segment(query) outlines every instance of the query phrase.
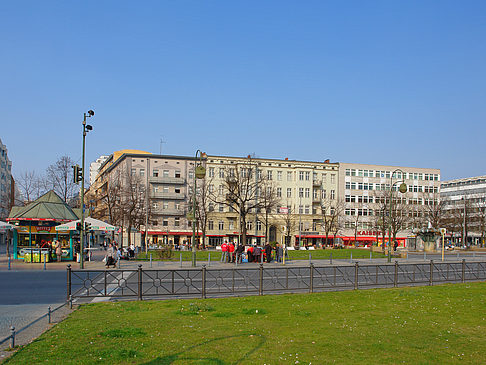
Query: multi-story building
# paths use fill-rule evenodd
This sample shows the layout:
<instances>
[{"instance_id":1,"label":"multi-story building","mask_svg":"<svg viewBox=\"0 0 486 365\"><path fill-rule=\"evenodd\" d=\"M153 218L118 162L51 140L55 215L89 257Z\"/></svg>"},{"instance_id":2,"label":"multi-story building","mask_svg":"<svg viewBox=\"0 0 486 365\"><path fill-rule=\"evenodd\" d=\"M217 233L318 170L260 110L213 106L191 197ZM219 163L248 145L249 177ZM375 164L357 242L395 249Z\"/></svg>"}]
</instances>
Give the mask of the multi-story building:
<instances>
[{"instance_id":1,"label":"multi-story building","mask_svg":"<svg viewBox=\"0 0 486 365\"><path fill-rule=\"evenodd\" d=\"M415 239L416 233L414 229L426 227L431 222L426 222L428 214L427 207L435 207L439 201L440 183L440 169L434 169L345 163L339 163L339 199L344 202L344 211L341 234L344 243L356 241L359 245L383 240L380 228L387 225L390 190L393 189L392 196L394 209L402 210L397 214L403 215L397 234L398 245L403 246L407 244L407 239L410 238L410 244L417 244ZM398 193L398 188L403 181L407 186L407 192L403 194Z\"/></svg>"},{"instance_id":2,"label":"multi-story building","mask_svg":"<svg viewBox=\"0 0 486 365\"><path fill-rule=\"evenodd\" d=\"M11 208L13 204L12 185L12 174L11 170L12 164L8 157L8 152L6 147L0 139L0 220L8 217Z\"/></svg>"},{"instance_id":3,"label":"multi-story building","mask_svg":"<svg viewBox=\"0 0 486 365\"><path fill-rule=\"evenodd\" d=\"M232 169L238 169L242 175L250 168L254 173L255 181L266 181L266 188L272 185L277 201L268 215L268 224L265 228L265 211L250 211L246 219L247 242L260 244L266 232L269 241L285 242L289 245L301 244L320 244L324 238L320 223L322 216L323 208L330 209L328 202L336 201L338 196L338 163L320 162L299 161L286 159L247 158L208 155L206 162L206 183L216 197L226 194L225 181ZM210 244L218 244L225 240L238 241L242 233L239 214L227 204L216 204L210 211L208 223L208 235ZM253 198L258 200L258 195Z\"/></svg>"},{"instance_id":4,"label":"multi-story building","mask_svg":"<svg viewBox=\"0 0 486 365\"><path fill-rule=\"evenodd\" d=\"M455 243L484 244L484 240L486 228L486 176L482 176L457 179L442 182L441 187L440 196L443 203L444 226L447 230L447 236Z\"/></svg>"},{"instance_id":5,"label":"multi-story building","mask_svg":"<svg viewBox=\"0 0 486 365\"><path fill-rule=\"evenodd\" d=\"M94 182L99 172L99 170L101 166L109 157L109 156L102 155L95 161L91 163L90 162L89 173L89 178L90 184L91 186Z\"/></svg>"}]
</instances>

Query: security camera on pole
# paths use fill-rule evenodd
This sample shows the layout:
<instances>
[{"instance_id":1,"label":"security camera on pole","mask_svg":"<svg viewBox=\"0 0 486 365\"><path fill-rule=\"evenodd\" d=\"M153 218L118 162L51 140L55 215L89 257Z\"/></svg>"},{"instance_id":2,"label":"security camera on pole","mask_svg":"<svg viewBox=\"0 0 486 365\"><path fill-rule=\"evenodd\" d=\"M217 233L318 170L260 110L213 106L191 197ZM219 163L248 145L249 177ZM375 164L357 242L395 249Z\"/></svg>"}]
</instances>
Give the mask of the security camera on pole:
<instances>
[{"instance_id":1,"label":"security camera on pole","mask_svg":"<svg viewBox=\"0 0 486 365\"><path fill-rule=\"evenodd\" d=\"M77 183L81 182L81 186L80 193L81 204L80 241L80 269L84 269L84 241L85 227L84 220L85 216L84 209L84 192L85 170L85 139L86 135L89 131L94 130L92 126L86 123L87 118L94 116L94 110L90 110L86 113L84 113L83 126L83 134L82 157L82 164L81 168L77 165L73 166L74 172L74 182Z\"/></svg>"}]
</instances>

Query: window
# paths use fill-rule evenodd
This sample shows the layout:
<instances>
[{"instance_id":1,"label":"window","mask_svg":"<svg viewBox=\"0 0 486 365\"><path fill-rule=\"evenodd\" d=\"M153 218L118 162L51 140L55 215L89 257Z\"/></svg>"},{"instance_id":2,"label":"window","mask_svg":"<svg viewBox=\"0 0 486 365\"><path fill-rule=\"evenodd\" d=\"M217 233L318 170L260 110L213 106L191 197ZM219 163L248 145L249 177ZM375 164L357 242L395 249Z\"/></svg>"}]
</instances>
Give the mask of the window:
<instances>
[{"instance_id":1,"label":"window","mask_svg":"<svg viewBox=\"0 0 486 365\"><path fill-rule=\"evenodd\" d=\"M300 198L304 197L304 188L299 188L299 196Z\"/></svg>"},{"instance_id":2,"label":"window","mask_svg":"<svg viewBox=\"0 0 486 365\"><path fill-rule=\"evenodd\" d=\"M224 221L219 221L218 223L218 227L220 231L224 230Z\"/></svg>"},{"instance_id":3,"label":"window","mask_svg":"<svg viewBox=\"0 0 486 365\"><path fill-rule=\"evenodd\" d=\"M168 219L167 218L163 218L162 223L163 226L166 227L168 226Z\"/></svg>"},{"instance_id":4,"label":"window","mask_svg":"<svg viewBox=\"0 0 486 365\"><path fill-rule=\"evenodd\" d=\"M152 205L152 207L155 211L158 207L158 205L155 201Z\"/></svg>"},{"instance_id":5,"label":"window","mask_svg":"<svg viewBox=\"0 0 486 365\"><path fill-rule=\"evenodd\" d=\"M169 170L163 170L163 177L169 177Z\"/></svg>"},{"instance_id":6,"label":"window","mask_svg":"<svg viewBox=\"0 0 486 365\"><path fill-rule=\"evenodd\" d=\"M287 197L290 198L292 197L292 188L287 188Z\"/></svg>"},{"instance_id":7,"label":"window","mask_svg":"<svg viewBox=\"0 0 486 365\"><path fill-rule=\"evenodd\" d=\"M223 185L219 185L218 189L218 193L219 195L223 195L224 190L224 186Z\"/></svg>"},{"instance_id":8,"label":"window","mask_svg":"<svg viewBox=\"0 0 486 365\"><path fill-rule=\"evenodd\" d=\"M180 210L180 203L175 203L175 208L176 210Z\"/></svg>"},{"instance_id":9,"label":"window","mask_svg":"<svg viewBox=\"0 0 486 365\"><path fill-rule=\"evenodd\" d=\"M179 227L180 225L180 219L181 218L177 217L174 219L174 226Z\"/></svg>"},{"instance_id":10,"label":"window","mask_svg":"<svg viewBox=\"0 0 486 365\"><path fill-rule=\"evenodd\" d=\"M330 197L330 199L333 199L331 200L335 199L335 190L331 190Z\"/></svg>"},{"instance_id":11,"label":"window","mask_svg":"<svg viewBox=\"0 0 486 365\"><path fill-rule=\"evenodd\" d=\"M162 205L163 207L163 209L168 209L169 205L167 201L166 203L165 200Z\"/></svg>"},{"instance_id":12,"label":"window","mask_svg":"<svg viewBox=\"0 0 486 365\"><path fill-rule=\"evenodd\" d=\"M213 184L209 184L208 188L208 192L212 194L214 191L214 186Z\"/></svg>"},{"instance_id":13,"label":"window","mask_svg":"<svg viewBox=\"0 0 486 365\"><path fill-rule=\"evenodd\" d=\"M299 214L303 214L303 206L301 205L299 205Z\"/></svg>"},{"instance_id":14,"label":"window","mask_svg":"<svg viewBox=\"0 0 486 365\"><path fill-rule=\"evenodd\" d=\"M219 178L224 178L225 174L224 173L224 168L219 168Z\"/></svg>"},{"instance_id":15,"label":"window","mask_svg":"<svg viewBox=\"0 0 486 365\"><path fill-rule=\"evenodd\" d=\"M322 173L322 183L326 183L327 178L327 174L326 173Z\"/></svg>"},{"instance_id":16,"label":"window","mask_svg":"<svg viewBox=\"0 0 486 365\"><path fill-rule=\"evenodd\" d=\"M209 220L208 223L208 229L210 230L214 230L214 222L211 220Z\"/></svg>"},{"instance_id":17,"label":"window","mask_svg":"<svg viewBox=\"0 0 486 365\"><path fill-rule=\"evenodd\" d=\"M208 177L214 177L214 167L209 167L208 172Z\"/></svg>"},{"instance_id":18,"label":"window","mask_svg":"<svg viewBox=\"0 0 486 365\"><path fill-rule=\"evenodd\" d=\"M180 194L181 191L180 188L176 188L175 191L176 194Z\"/></svg>"},{"instance_id":19,"label":"window","mask_svg":"<svg viewBox=\"0 0 486 365\"><path fill-rule=\"evenodd\" d=\"M305 180L308 181L310 180L310 173L311 172L307 171L305 173Z\"/></svg>"},{"instance_id":20,"label":"window","mask_svg":"<svg viewBox=\"0 0 486 365\"><path fill-rule=\"evenodd\" d=\"M267 176L268 180L272 180L273 176L272 171L270 170L267 171Z\"/></svg>"},{"instance_id":21,"label":"window","mask_svg":"<svg viewBox=\"0 0 486 365\"><path fill-rule=\"evenodd\" d=\"M277 171L277 180L280 181L282 180L282 171Z\"/></svg>"},{"instance_id":22,"label":"window","mask_svg":"<svg viewBox=\"0 0 486 365\"><path fill-rule=\"evenodd\" d=\"M158 169L154 169L153 171L153 175L151 176L155 177L158 177L159 175Z\"/></svg>"},{"instance_id":23,"label":"window","mask_svg":"<svg viewBox=\"0 0 486 365\"><path fill-rule=\"evenodd\" d=\"M313 196L314 200L320 199L319 198L319 190L315 189L313 191Z\"/></svg>"},{"instance_id":24,"label":"window","mask_svg":"<svg viewBox=\"0 0 486 365\"><path fill-rule=\"evenodd\" d=\"M192 180L194 176L194 173L191 169L188 173L188 176L189 180Z\"/></svg>"},{"instance_id":25,"label":"window","mask_svg":"<svg viewBox=\"0 0 486 365\"><path fill-rule=\"evenodd\" d=\"M223 204L219 204L219 212L224 212L224 205Z\"/></svg>"},{"instance_id":26,"label":"window","mask_svg":"<svg viewBox=\"0 0 486 365\"><path fill-rule=\"evenodd\" d=\"M175 176L176 178L180 178L181 177L181 173L180 170L176 170L175 172Z\"/></svg>"},{"instance_id":27,"label":"window","mask_svg":"<svg viewBox=\"0 0 486 365\"><path fill-rule=\"evenodd\" d=\"M262 229L262 223L261 221L257 221L256 223L256 227L257 231L261 231Z\"/></svg>"},{"instance_id":28,"label":"window","mask_svg":"<svg viewBox=\"0 0 486 365\"><path fill-rule=\"evenodd\" d=\"M321 192L322 199L326 199L326 191L324 188Z\"/></svg>"},{"instance_id":29,"label":"window","mask_svg":"<svg viewBox=\"0 0 486 365\"><path fill-rule=\"evenodd\" d=\"M246 226L247 230L252 230L252 221L248 221L247 223L246 221Z\"/></svg>"},{"instance_id":30,"label":"window","mask_svg":"<svg viewBox=\"0 0 486 365\"><path fill-rule=\"evenodd\" d=\"M310 198L310 188L305 188L305 198Z\"/></svg>"},{"instance_id":31,"label":"window","mask_svg":"<svg viewBox=\"0 0 486 365\"><path fill-rule=\"evenodd\" d=\"M231 220L229 222L229 230L234 230L234 222L235 221Z\"/></svg>"},{"instance_id":32,"label":"window","mask_svg":"<svg viewBox=\"0 0 486 365\"><path fill-rule=\"evenodd\" d=\"M131 170L131 176L135 176L136 174L136 170L137 169L133 168Z\"/></svg>"},{"instance_id":33,"label":"window","mask_svg":"<svg viewBox=\"0 0 486 365\"><path fill-rule=\"evenodd\" d=\"M157 193L159 189L158 185L157 187L156 185L154 188L154 193Z\"/></svg>"},{"instance_id":34,"label":"window","mask_svg":"<svg viewBox=\"0 0 486 365\"><path fill-rule=\"evenodd\" d=\"M304 180L304 171L299 171L299 180L302 181Z\"/></svg>"},{"instance_id":35,"label":"window","mask_svg":"<svg viewBox=\"0 0 486 365\"><path fill-rule=\"evenodd\" d=\"M335 174L331 174L331 184L335 184L335 179L336 175Z\"/></svg>"},{"instance_id":36,"label":"window","mask_svg":"<svg viewBox=\"0 0 486 365\"><path fill-rule=\"evenodd\" d=\"M292 177L292 172L288 171L290 172L287 172L287 181L292 181L293 180Z\"/></svg>"},{"instance_id":37,"label":"window","mask_svg":"<svg viewBox=\"0 0 486 365\"><path fill-rule=\"evenodd\" d=\"M282 197L282 189L283 188L279 187L277 189L277 197Z\"/></svg>"},{"instance_id":38,"label":"window","mask_svg":"<svg viewBox=\"0 0 486 365\"><path fill-rule=\"evenodd\" d=\"M163 186L162 191L163 189L163 193L168 193L169 191L169 187L167 186Z\"/></svg>"},{"instance_id":39,"label":"window","mask_svg":"<svg viewBox=\"0 0 486 365\"><path fill-rule=\"evenodd\" d=\"M347 176L351 176L351 170L350 169L346 169L345 171L345 175Z\"/></svg>"},{"instance_id":40,"label":"window","mask_svg":"<svg viewBox=\"0 0 486 365\"><path fill-rule=\"evenodd\" d=\"M305 205L305 214L309 214L310 213L310 209L309 205Z\"/></svg>"}]
</instances>

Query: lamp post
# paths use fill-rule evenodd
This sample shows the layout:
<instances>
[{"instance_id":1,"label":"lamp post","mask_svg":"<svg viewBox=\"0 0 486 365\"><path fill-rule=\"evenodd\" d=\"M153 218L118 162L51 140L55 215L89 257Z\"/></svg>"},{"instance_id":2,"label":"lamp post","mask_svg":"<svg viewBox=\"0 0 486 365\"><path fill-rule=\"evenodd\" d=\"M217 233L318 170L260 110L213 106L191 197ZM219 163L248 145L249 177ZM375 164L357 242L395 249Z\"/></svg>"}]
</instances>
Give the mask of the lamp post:
<instances>
[{"instance_id":1,"label":"lamp post","mask_svg":"<svg viewBox=\"0 0 486 365\"><path fill-rule=\"evenodd\" d=\"M195 238L196 216L196 202L197 192L196 179L202 179L205 177L206 171L205 167L202 164L202 159L207 155L199 150L197 150L195 155L194 172L193 200L192 219L192 226L193 230L192 237L192 267L196 267L196 245ZM199 165L198 162L198 153L199 155Z\"/></svg>"},{"instance_id":2,"label":"lamp post","mask_svg":"<svg viewBox=\"0 0 486 365\"><path fill-rule=\"evenodd\" d=\"M84 239L85 229L84 220L85 216L84 209L84 192L85 170L85 138L87 133L93 129L93 127L86 123L87 119L95 115L93 110L90 110L86 113L84 113L83 124L83 135L82 156L81 179L81 188L80 192L81 202L81 221L80 244L80 269L84 269Z\"/></svg>"},{"instance_id":3,"label":"lamp post","mask_svg":"<svg viewBox=\"0 0 486 365\"><path fill-rule=\"evenodd\" d=\"M398 190L402 194L407 192L407 186L403 179L396 182L392 184L394 174L397 172L400 172L402 177L404 175L403 171L400 169L396 169L391 173L390 178L390 198L389 221L389 231L388 254L388 263L392 262L391 261L391 250L392 228L392 218L393 188L396 184L401 183Z\"/></svg>"}]
</instances>

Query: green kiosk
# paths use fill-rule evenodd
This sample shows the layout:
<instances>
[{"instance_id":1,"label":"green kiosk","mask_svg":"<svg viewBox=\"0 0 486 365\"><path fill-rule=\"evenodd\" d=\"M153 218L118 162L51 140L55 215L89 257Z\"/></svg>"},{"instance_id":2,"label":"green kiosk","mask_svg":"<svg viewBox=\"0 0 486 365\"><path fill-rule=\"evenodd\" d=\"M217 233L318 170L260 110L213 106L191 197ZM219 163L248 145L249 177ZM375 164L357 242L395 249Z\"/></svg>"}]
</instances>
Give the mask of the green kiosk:
<instances>
[{"instance_id":1,"label":"green kiosk","mask_svg":"<svg viewBox=\"0 0 486 365\"><path fill-rule=\"evenodd\" d=\"M74 254L74 247L73 238L76 232L70 231L56 231L54 226L67 222L79 219L78 213L61 199L55 192L51 190L36 200L23 207L13 207L7 220L13 227L13 259L22 259L26 262L41 262L43 257L53 257L53 244L55 240L61 242L62 252L62 260L73 260Z\"/></svg>"}]
</instances>

